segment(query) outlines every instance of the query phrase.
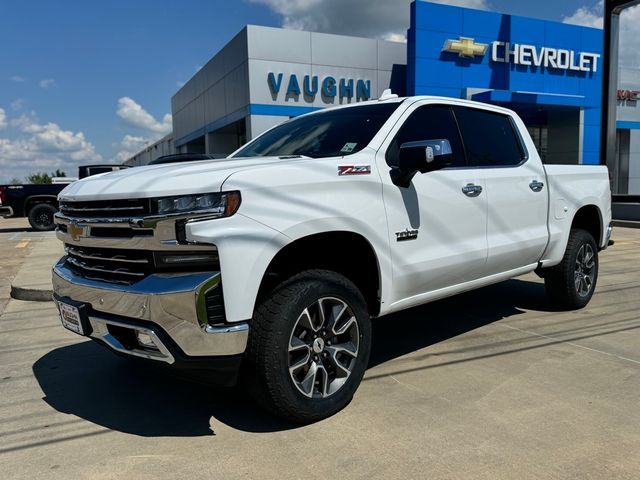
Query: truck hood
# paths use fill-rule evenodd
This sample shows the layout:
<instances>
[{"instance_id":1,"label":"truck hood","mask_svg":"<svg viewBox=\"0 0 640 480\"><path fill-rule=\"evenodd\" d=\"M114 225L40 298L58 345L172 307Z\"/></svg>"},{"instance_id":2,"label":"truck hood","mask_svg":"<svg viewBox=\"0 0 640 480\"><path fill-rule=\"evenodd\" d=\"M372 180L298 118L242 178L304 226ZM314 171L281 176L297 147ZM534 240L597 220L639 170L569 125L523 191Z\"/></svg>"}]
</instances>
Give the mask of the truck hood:
<instances>
[{"instance_id":1,"label":"truck hood","mask_svg":"<svg viewBox=\"0 0 640 480\"><path fill-rule=\"evenodd\" d=\"M299 161L304 158L254 157L253 158L223 159L143 166L131 168L85 178L69 185L59 195L60 200L82 201L157 197L219 191L226 178L238 171Z\"/></svg>"}]
</instances>

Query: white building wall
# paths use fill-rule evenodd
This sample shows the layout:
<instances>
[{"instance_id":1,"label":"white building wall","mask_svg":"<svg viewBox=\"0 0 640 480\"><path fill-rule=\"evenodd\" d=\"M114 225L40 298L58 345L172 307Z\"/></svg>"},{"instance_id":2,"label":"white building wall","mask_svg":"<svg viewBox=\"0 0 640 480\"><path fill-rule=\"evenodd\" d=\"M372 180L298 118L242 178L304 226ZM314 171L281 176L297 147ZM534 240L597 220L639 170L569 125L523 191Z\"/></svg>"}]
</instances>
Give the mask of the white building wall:
<instances>
[{"instance_id":1,"label":"white building wall","mask_svg":"<svg viewBox=\"0 0 640 480\"><path fill-rule=\"evenodd\" d=\"M296 74L302 90L304 75L317 75L319 83L327 76L333 76L338 83L341 78L354 80L354 91L358 79L369 81L371 98L377 98L384 89L389 87L394 64L403 66L406 62L406 44L354 37L325 34L249 25L240 32L177 92L172 98L173 132L176 144L180 145L246 117L248 126L247 139L252 138L276 121L269 112L262 114L249 112L250 104L320 107L356 101L355 95L351 98L337 96L332 98L323 97L320 92L313 98L285 96L290 74ZM279 95L272 95L266 78L270 72L284 74ZM279 121L288 118L289 114L278 112L284 116ZM206 144L215 145L210 137Z\"/></svg>"},{"instance_id":2,"label":"white building wall","mask_svg":"<svg viewBox=\"0 0 640 480\"><path fill-rule=\"evenodd\" d=\"M359 79L369 83L371 98L377 98L385 88L389 88L394 65L402 66L406 65L406 44L364 38L254 26L250 24L247 28L247 35L249 63L250 101L253 104L314 107L324 107L357 101L355 90ZM342 97L338 94L332 97L322 95L321 88L323 80L329 76L333 77L339 86L340 79L353 80L354 95L350 97ZM312 79L317 76L318 92L311 97L304 94L304 78L307 74ZM298 95L287 95L287 88L292 75L295 75L302 93ZM272 72L277 80L282 73L282 79L277 94L269 87L268 74ZM400 83L404 86L404 76Z\"/></svg>"},{"instance_id":3,"label":"white building wall","mask_svg":"<svg viewBox=\"0 0 640 480\"><path fill-rule=\"evenodd\" d=\"M288 117L282 116L254 115L250 115L247 120L247 138L254 138L271 128L289 119Z\"/></svg>"}]
</instances>

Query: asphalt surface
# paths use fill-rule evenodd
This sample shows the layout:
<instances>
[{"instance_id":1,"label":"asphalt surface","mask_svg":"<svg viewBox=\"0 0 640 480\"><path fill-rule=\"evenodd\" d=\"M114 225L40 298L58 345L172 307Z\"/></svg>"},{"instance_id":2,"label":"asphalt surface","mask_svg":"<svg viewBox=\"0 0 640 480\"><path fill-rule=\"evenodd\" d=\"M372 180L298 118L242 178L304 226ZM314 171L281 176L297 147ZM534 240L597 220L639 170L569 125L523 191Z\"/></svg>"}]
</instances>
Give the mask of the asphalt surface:
<instances>
[{"instance_id":1,"label":"asphalt surface","mask_svg":"<svg viewBox=\"0 0 640 480\"><path fill-rule=\"evenodd\" d=\"M640 230L620 229L613 231L617 244L602 254L597 292L587 309L559 313L548 302L541 281L533 274L374 321L374 350L369 370L351 405L330 419L305 427L294 427L274 419L255 407L239 390L212 388L169 375L165 370L128 361L62 328L52 303L9 300L6 277L0 284L0 397L0 477L10 479L285 478L574 479L640 479L640 414L637 407L640 388ZM7 232L6 222L0 219L0 261L2 277L14 275L34 242L53 240L33 238L23 247L16 246L28 233Z\"/></svg>"}]
</instances>

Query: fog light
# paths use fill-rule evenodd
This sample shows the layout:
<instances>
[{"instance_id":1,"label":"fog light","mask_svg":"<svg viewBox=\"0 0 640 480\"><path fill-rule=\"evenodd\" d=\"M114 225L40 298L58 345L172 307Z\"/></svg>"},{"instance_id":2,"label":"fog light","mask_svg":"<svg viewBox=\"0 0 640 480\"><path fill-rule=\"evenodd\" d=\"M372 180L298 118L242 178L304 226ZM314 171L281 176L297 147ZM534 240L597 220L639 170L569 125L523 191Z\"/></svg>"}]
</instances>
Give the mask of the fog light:
<instances>
[{"instance_id":1,"label":"fog light","mask_svg":"<svg viewBox=\"0 0 640 480\"><path fill-rule=\"evenodd\" d=\"M213 269L217 268L219 260L217 252L197 252L185 254L181 254L161 252L155 252L154 254L155 266L162 268L170 268L189 267L208 268Z\"/></svg>"},{"instance_id":2,"label":"fog light","mask_svg":"<svg viewBox=\"0 0 640 480\"><path fill-rule=\"evenodd\" d=\"M149 334L140 331L136 331L136 336L138 344L143 348L148 349L158 350L158 348Z\"/></svg>"},{"instance_id":3,"label":"fog light","mask_svg":"<svg viewBox=\"0 0 640 480\"><path fill-rule=\"evenodd\" d=\"M168 265L187 264L196 264L209 263L217 261L217 255L213 254L193 255L170 255L159 257L160 263Z\"/></svg>"}]
</instances>

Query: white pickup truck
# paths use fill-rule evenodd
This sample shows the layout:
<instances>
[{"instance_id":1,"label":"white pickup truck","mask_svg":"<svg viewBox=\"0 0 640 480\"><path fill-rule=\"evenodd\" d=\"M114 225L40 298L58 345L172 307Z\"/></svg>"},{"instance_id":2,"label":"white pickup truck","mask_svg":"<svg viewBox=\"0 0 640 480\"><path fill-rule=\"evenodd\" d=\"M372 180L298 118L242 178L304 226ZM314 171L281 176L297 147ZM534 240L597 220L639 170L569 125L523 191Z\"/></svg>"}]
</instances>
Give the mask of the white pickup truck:
<instances>
[{"instance_id":1,"label":"white pickup truck","mask_svg":"<svg viewBox=\"0 0 640 480\"><path fill-rule=\"evenodd\" d=\"M258 137L225 159L146 166L91 177L69 185L59 196L60 212L56 215L57 233L67 252L53 268L54 295L64 326L81 335L88 336L118 353L167 363L176 368L206 368L219 383L234 384L239 378L267 409L294 422L312 422L333 414L348 405L366 370L371 346L371 320L377 317L535 271L544 278L549 295L563 308L583 308L594 293L598 272L598 252L608 246L611 232L610 189L607 168L599 166L543 165L523 122L514 112L496 106L448 98L387 96L379 100L319 111L289 120Z\"/></svg>"}]
</instances>

